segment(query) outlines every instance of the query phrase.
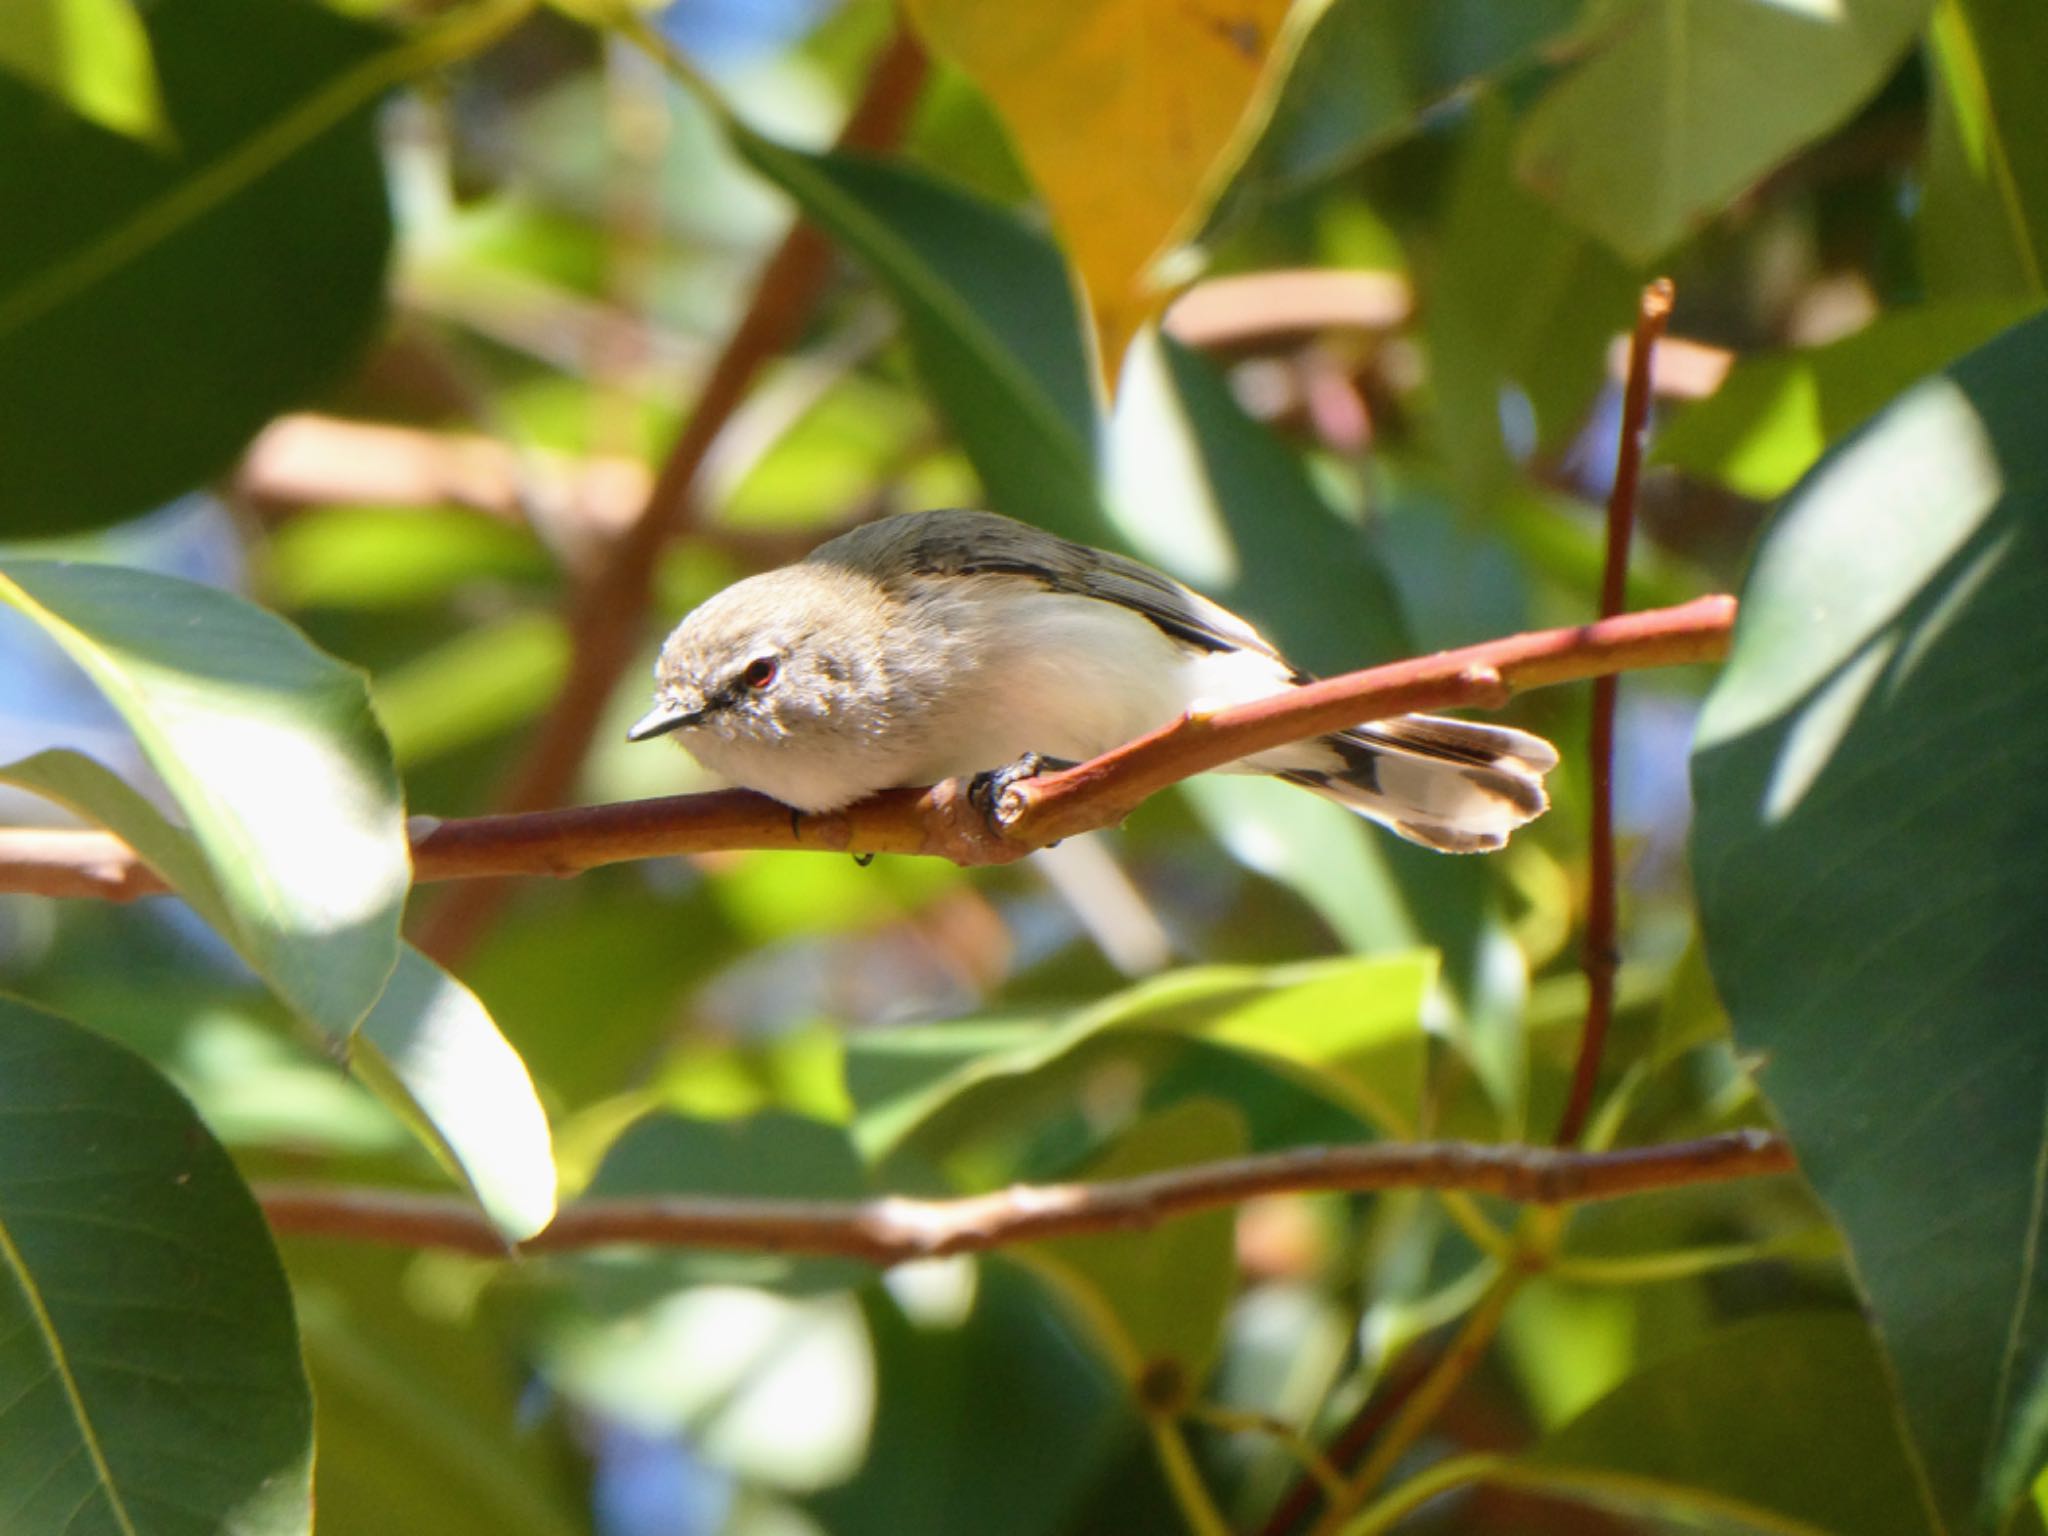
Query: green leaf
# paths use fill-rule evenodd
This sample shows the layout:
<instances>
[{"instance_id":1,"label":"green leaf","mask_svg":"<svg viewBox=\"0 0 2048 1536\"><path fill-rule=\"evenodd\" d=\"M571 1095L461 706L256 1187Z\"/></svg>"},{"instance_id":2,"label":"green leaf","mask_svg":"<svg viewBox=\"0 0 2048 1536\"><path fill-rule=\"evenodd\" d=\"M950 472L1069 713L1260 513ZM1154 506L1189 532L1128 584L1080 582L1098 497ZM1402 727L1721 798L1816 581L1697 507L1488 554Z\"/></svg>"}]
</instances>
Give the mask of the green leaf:
<instances>
[{"instance_id":1,"label":"green leaf","mask_svg":"<svg viewBox=\"0 0 2048 1536\"><path fill-rule=\"evenodd\" d=\"M662 1111L635 1120L607 1150L584 1198L684 1196L822 1201L863 1199L875 1193L864 1162L844 1129L780 1110L727 1120L698 1119ZM786 1293L826 1291L857 1286L872 1275L871 1266L849 1259L792 1259L773 1254L643 1253L545 1262L540 1272L575 1276L583 1304L609 1311L646 1303L689 1284L729 1284L772 1288Z\"/></svg>"},{"instance_id":2,"label":"green leaf","mask_svg":"<svg viewBox=\"0 0 2048 1536\"><path fill-rule=\"evenodd\" d=\"M1282 190L1331 175L1413 129L1422 114L1476 81L1514 67L1573 30L1587 7L1585 0L1377 0L1330 0L1298 50L1264 131L1241 175Z\"/></svg>"},{"instance_id":3,"label":"green leaf","mask_svg":"<svg viewBox=\"0 0 2048 1536\"><path fill-rule=\"evenodd\" d=\"M50 109L38 91L3 77L0 84L0 310L0 527L9 533L58 531L100 525L160 504L224 468L266 419L330 381L370 337L379 311L391 227L370 110L380 84L382 34L300 0L179 0L149 7L147 21L175 151L139 144ZM317 124L303 115L316 106L335 109Z\"/></svg>"},{"instance_id":4,"label":"green leaf","mask_svg":"<svg viewBox=\"0 0 2048 1536\"><path fill-rule=\"evenodd\" d=\"M556 1182L548 1123L523 1063L471 992L409 946L400 946L396 968L366 1019L346 1037L349 1062L512 1239L526 1238L546 1224L553 1214ZM205 857L189 834L168 822L146 799L95 761L70 752L52 751L0 768L0 778L70 806L120 835L260 972L262 952L243 939Z\"/></svg>"},{"instance_id":5,"label":"green leaf","mask_svg":"<svg viewBox=\"0 0 2048 1536\"><path fill-rule=\"evenodd\" d=\"M1525 402L1533 421L1535 445L1559 448L1577 432L1606 375L1608 344L1632 323L1638 287L1630 269L1518 181L1512 167L1511 123L1504 104L1488 98L1475 109L1453 176L1427 274L1431 298L1425 316L1440 455L1469 506L1494 512L1508 489L1513 459L1503 434L1503 409L1510 397Z\"/></svg>"},{"instance_id":6,"label":"green leaf","mask_svg":"<svg viewBox=\"0 0 2048 1536\"><path fill-rule=\"evenodd\" d=\"M998 206L901 165L837 154L811 154L787 148L735 123L728 126L742 155L868 266L900 307L928 393L970 456L995 508L1086 543L1108 543L1095 489L1096 405L1082 323L1064 263L1053 243Z\"/></svg>"},{"instance_id":7,"label":"green leaf","mask_svg":"<svg viewBox=\"0 0 2048 1536\"><path fill-rule=\"evenodd\" d=\"M1849 1536L1931 1536L1937 1529L1903 1437L1882 1360L1861 1320L1850 1315L1793 1313L1752 1318L1717 1331L1637 1372L1564 1426L1521 1463L1539 1471L1571 1469L1581 1475L1576 1487L1587 1500L1673 1519L1719 1514L1744 1530L1743 1507L1781 1517L1770 1529L1798 1528Z\"/></svg>"},{"instance_id":8,"label":"green leaf","mask_svg":"<svg viewBox=\"0 0 2048 1536\"><path fill-rule=\"evenodd\" d=\"M531 1375L509 1357L503 1336L472 1311L476 1261L329 1241L287 1240L282 1246L296 1292L304 1350L320 1411L315 1493L322 1532L366 1533L402 1528L444 1536L590 1536L585 1463L570 1445L559 1415L535 1416Z\"/></svg>"},{"instance_id":9,"label":"green leaf","mask_svg":"<svg viewBox=\"0 0 2048 1536\"><path fill-rule=\"evenodd\" d=\"M1634 262L1652 261L1783 159L1846 119L1874 93L1897 64L1928 11L1928 0L1633 0L1603 47L1545 95L1524 119L1518 158L1523 175L1575 221Z\"/></svg>"},{"instance_id":10,"label":"green leaf","mask_svg":"<svg viewBox=\"0 0 2048 1536\"><path fill-rule=\"evenodd\" d=\"M1185 1393L1198 1392L1215 1364L1224 1319L1235 1291L1234 1211L1222 1209L1175 1220L1151 1231L1080 1237L1035 1245L1017 1255L1048 1276L1080 1313L1127 1383L1156 1391L1167 1372ZM1228 1104L1194 1098L1137 1122L1077 1176L1090 1182L1131 1177L1236 1156L1245 1149L1244 1118Z\"/></svg>"},{"instance_id":11,"label":"green leaf","mask_svg":"<svg viewBox=\"0 0 2048 1536\"><path fill-rule=\"evenodd\" d=\"M1741 361L1714 395L1684 410L1656 439L1656 459L1713 477L1743 494L1766 500L1784 494L1824 452L1915 380L1983 342L2021 317L2030 306L1993 301L1949 303L1889 312L1851 336L1823 347L1756 356Z\"/></svg>"},{"instance_id":12,"label":"green leaf","mask_svg":"<svg viewBox=\"0 0 2048 1536\"><path fill-rule=\"evenodd\" d=\"M1257 624L1299 665L1326 673L1363 667L1405 653L1399 600L1366 537L1317 494L1300 460L1240 407L1225 382L1202 357L1148 332L1130 350L1109 435L1106 476L1114 521L1127 546Z\"/></svg>"},{"instance_id":13,"label":"green leaf","mask_svg":"<svg viewBox=\"0 0 2048 1536\"><path fill-rule=\"evenodd\" d=\"M1056 1026L1030 1029L1024 1044L1011 1045L977 1021L957 1027L985 1049L954 1070L863 1113L860 1137L892 1186L934 1175L953 1189L991 1187L1009 1181L1066 1178L1144 1115L1190 1099L1223 1100L1240 1112L1255 1150L1397 1132L1420 1090L1422 1034L1420 1014L1406 1020L1369 1010L1355 1033L1340 1025L1327 1037L1333 1054L1276 1052L1269 1038L1293 991L1347 992L1383 981L1394 1000L1414 997L1414 956L1369 961L1348 960L1278 968L1210 967L1178 971L1110 998ZM943 1041L955 1026L924 1026Z\"/></svg>"},{"instance_id":14,"label":"green leaf","mask_svg":"<svg viewBox=\"0 0 2048 1536\"><path fill-rule=\"evenodd\" d=\"M554 1215L557 1181L548 1122L524 1063L471 991L409 945L402 947L392 979L350 1042L350 1059L371 1087L403 1116L511 1240L523 1239L544 1228Z\"/></svg>"},{"instance_id":15,"label":"green leaf","mask_svg":"<svg viewBox=\"0 0 2048 1536\"><path fill-rule=\"evenodd\" d=\"M1081 1347L1062 1308L1033 1277L1000 1260L979 1266L969 1314L951 1325L903 1313L880 1286L865 1296L875 1354L876 1408L868 1455L856 1476L810 1501L821 1528L838 1536L898 1536L909 1530L974 1532L976 1536L1034 1536L1077 1529L1072 1518L1115 1444L1124 1395L1093 1352ZM1145 1522L1101 1529L1164 1530L1172 1527Z\"/></svg>"},{"instance_id":16,"label":"green leaf","mask_svg":"<svg viewBox=\"0 0 2048 1536\"><path fill-rule=\"evenodd\" d=\"M130 0L18 0L0 21L0 66L61 102L87 122L162 148L169 137L147 33Z\"/></svg>"},{"instance_id":17,"label":"green leaf","mask_svg":"<svg viewBox=\"0 0 2048 1536\"><path fill-rule=\"evenodd\" d=\"M396 961L399 918L411 876L398 782L360 674L317 651L286 623L224 592L135 569L22 560L0 562L0 600L31 618L79 666L126 721L187 823L206 878L185 867L161 868L289 1003L330 1036L343 1038L371 1007ZM39 788L119 832L149 838L131 805L109 791L105 772L88 773L66 756L45 763Z\"/></svg>"},{"instance_id":18,"label":"green leaf","mask_svg":"<svg viewBox=\"0 0 2048 1536\"><path fill-rule=\"evenodd\" d=\"M1803 1168L1847 1235L1943 1512L1954 1526L1992 1527L2048 1458L2048 1267L2040 1263L2048 1054L2039 1001L2048 994L2048 890L2037 874L2048 854L2048 676L2032 660L2048 653L2048 442L2039 429L2040 380L2048 374L2048 319L2034 318L1918 386L1828 458L1801 485L1768 529L1747 582L1732 657L1708 701L1695 750L1694 870L1710 966L1742 1048L1764 1058L1762 1083L1796 1144Z\"/></svg>"},{"instance_id":19,"label":"green leaf","mask_svg":"<svg viewBox=\"0 0 2048 1536\"><path fill-rule=\"evenodd\" d=\"M2048 297L2048 101L2039 88L2036 64L2048 49L2048 12L2026 0L1939 0L1929 32L1930 109L1923 196L1914 230L1929 291L1944 296L2000 296L2035 301Z\"/></svg>"},{"instance_id":20,"label":"green leaf","mask_svg":"<svg viewBox=\"0 0 2048 1536\"><path fill-rule=\"evenodd\" d=\"M0 1405L0 1504L9 1536L55 1536L86 1531L291 1536L311 1527L312 1406L284 1276L262 1217L227 1156L182 1098L137 1056L67 1021L0 996Z\"/></svg>"}]
</instances>

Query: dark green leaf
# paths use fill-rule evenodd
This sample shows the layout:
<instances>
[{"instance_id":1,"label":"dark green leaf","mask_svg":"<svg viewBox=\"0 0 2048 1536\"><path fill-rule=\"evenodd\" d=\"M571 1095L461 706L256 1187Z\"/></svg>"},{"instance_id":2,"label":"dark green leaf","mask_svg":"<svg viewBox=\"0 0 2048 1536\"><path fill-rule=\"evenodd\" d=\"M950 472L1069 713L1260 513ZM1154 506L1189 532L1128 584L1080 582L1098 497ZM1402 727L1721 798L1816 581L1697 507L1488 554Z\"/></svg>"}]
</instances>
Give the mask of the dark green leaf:
<instances>
[{"instance_id":1,"label":"dark green leaf","mask_svg":"<svg viewBox=\"0 0 2048 1536\"><path fill-rule=\"evenodd\" d=\"M207 876L204 889L189 870L164 869L279 993L318 1027L338 1039L354 1027L381 990L396 960L398 919L411 879L398 782L360 674L315 650L293 628L258 608L211 588L122 567L10 560L0 565L0 600L34 619L119 711L183 814ZM136 827L139 800L108 789L109 776L64 754L47 759L42 789L125 835Z\"/></svg>"},{"instance_id":2,"label":"dark green leaf","mask_svg":"<svg viewBox=\"0 0 2048 1536\"><path fill-rule=\"evenodd\" d=\"M847 155L818 155L792 150L735 125L731 130L742 153L868 266L901 308L930 395L972 458L994 508L1087 543L1109 543L1095 492L1096 406L1082 323L1065 265L1052 243L1000 207L906 167Z\"/></svg>"},{"instance_id":3,"label":"dark green leaf","mask_svg":"<svg viewBox=\"0 0 2048 1536\"><path fill-rule=\"evenodd\" d=\"M378 52L382 35L299 0L175 0L147 13L175 153L115 138L81 121L51 114L28 88L0 78L0 262L0 502L0 528L12 533L92 527L159 505L225 467L266 419L334 378L372 333L381 299L390 223L368 100L266 173L209 204L202 179ZM196 216L174 223L163 216L175 199L199 202ZM120 260L108 260L103 242L119 235Z\"/></svg>"},{"instance_id":4,"label":"dark green leaf","mask_svg":"<svg viewBox=\"0 0 2048 1536\"><path fill-rule=\"evenodd\" d=\"M2048 1055L2040 1002L2048 993L2048 888L2038 876L2048 851L2048 676L2035 661L2048 653L2048 440L2040 431L2041 380L2048 375L2048 320L2032 319L1917 387L1823 462L1778 513L1747 581L1732 659L1708 701L1693 765L1698 812L1693 858L1709 961L1743 1048L1763 1055L1763 1084L1793 1137L1804 1169L1842 1226L1903 1388L1905 1405L1944 1513L1955 1526L1994 1527L2048 1454L2048 1267L2040 1264Z\"/></svg>"},{"instance_id":5,"label":"dark green leaf","mask_svg":"<svg viewBox=\"0 0 2048 1536\"><path fill-rule=\"evenodd\" d=\"M76 1536L80 1533L163 1533L167 1536L288 1536L311 1529L312 1407L287 1288L263 1218L225 1153L182 1098L138 1057L66 1020L0 997L0 1406L0 1504L8 1536Z\"/></svg>"},{"instance_id":6,"label":"dark green leaf","mask_svg":"<svg viewBox=\"0 0 2048 1536\"><path fill-rule=\"evenodd\" d=\"M1599 52L1571 72L1529 112L1523 127L1519 161L1524 174L1572 219L1633 261L1653 260L1781 160L1841 122L1876 91L1896 65L1927 12L1927 0L1636 0Z\"/></svg>"},{"instance_id":7,"label":"dark green leaf","mask_svg":"<svg viewBox=\"0 0 2048 1536\"><path fill-rule=\"evenodd\" d=\"M1546 1440L1526 1461L1537 1469L1571 1469L1583 1474L1583 1497L1673 1519L1717 1514L1741 1529L1744 1506L1841 1536L1931 1536L1937 1529L1903 1438L1890 1383L1865 1325L1855 1316L1815 1313L1765 1316L1732 1325L1640 1370Z\"/></svg>"},{"instance_id":8,"label":"dark green leaf","mask_svg":"<svg viewBox=\"0 0 2048 1536\"><path fill-rule=\"evenodd\" d=\"M1243 174L1281 189L1333 173L1411 129L1423 113L1475 81L1514 66L1574 29L1587 5L1582 0L1331 0L1300 46L1266 128Z\"/></svg>"}]
</instances>

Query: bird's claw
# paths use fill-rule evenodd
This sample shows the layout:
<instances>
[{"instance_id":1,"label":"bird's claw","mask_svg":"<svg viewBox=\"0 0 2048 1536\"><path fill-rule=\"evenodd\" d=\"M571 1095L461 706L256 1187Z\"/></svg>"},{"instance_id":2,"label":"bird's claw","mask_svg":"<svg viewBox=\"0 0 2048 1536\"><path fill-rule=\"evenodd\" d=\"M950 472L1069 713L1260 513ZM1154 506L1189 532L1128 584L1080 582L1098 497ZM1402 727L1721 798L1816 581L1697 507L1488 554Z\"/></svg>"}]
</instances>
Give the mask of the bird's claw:
<instances>
[{"instance_id":1,"label":"bird's claw","mask_svg":"<svg viewBox=\"0 0 2048 1536\"><path fill-rule=\"evenodd\" d=\"M999 831L1016 818L1021 807L1012 799L1010 793L1014 786L1046 773L1072 766L1061 760L1045 757L1035 752L1026 752L1014 762L976 774L970 782L968 792L970 802L980 811L991 827Z\"/></svg>"}]
</instances>

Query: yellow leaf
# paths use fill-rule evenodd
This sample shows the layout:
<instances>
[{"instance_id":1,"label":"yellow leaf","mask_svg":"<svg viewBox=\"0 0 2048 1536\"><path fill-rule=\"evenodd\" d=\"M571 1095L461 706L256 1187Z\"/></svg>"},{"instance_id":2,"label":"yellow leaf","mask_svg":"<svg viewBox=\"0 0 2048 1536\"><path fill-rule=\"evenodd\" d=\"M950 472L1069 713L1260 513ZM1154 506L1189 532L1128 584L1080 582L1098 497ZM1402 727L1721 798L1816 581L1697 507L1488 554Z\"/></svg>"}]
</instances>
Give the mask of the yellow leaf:
<instances>
[{"instance_id":1,"label":"yellow leaf","mask_svg":"<svg viewBox=\"0 0 2048 1536\"><path fill-rule=\"evenodd\" d=\"M1162 308L1171 291L1150 270L1199 217L1242 152L1244 136L1263 114L1262 78L1289 9L1288 0L908 0L908 10L930 48L961 66L994 103L1050 209L1087 294L1110 375L1132 335Z\"/></svg>"}]
</instances>

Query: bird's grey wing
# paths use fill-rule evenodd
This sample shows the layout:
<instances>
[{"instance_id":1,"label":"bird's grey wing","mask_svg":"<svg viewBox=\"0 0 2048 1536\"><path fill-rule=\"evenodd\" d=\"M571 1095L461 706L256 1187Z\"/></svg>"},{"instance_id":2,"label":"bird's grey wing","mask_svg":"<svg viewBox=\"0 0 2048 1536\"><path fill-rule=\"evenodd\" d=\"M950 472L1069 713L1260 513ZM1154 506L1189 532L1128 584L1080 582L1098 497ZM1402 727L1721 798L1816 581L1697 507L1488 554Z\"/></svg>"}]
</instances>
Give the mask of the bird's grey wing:
<instances>
[{"instance_id":1,"label":"bird's grey wing","mask_svg":"<svg viewBox=\"0 0 2048 1536\"><path fill-rule=\"evenodd\" d=\"M905 515L883 520L823 545L810 558L841 559L873 570L882 569L922 575L1005 576L1027 580L1050 590L1110 601L1140 613L1162 631L1195 648L1215 652L1246 650L1269 657L1292 670L1274 646L1241 618L1154 569L1128 557L1076 543L994 513L951 511Z\"/></svg>"}]
</instances>

